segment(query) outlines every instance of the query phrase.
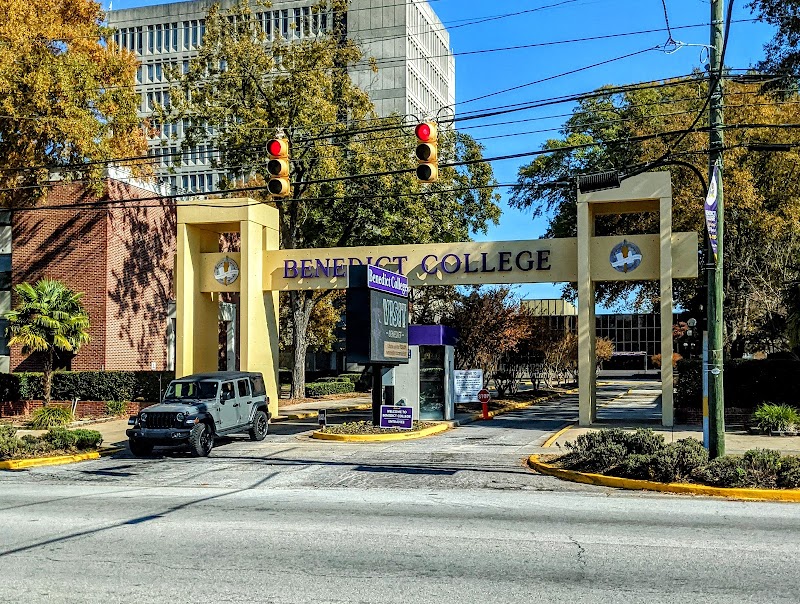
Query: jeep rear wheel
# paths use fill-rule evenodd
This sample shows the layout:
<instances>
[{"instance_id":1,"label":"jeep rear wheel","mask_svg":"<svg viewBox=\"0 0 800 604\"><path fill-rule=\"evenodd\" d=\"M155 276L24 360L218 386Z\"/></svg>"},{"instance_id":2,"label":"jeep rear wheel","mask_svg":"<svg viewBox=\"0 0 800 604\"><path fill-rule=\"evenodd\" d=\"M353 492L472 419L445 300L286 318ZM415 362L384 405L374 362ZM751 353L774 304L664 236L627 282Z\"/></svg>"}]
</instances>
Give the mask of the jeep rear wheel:
<instances>
[{"instance_id":1,"label":"jeep rear wheel","mask_svg":"<svg viewBox=\"0 0 800 604\"><path fill-rule=\"evenodd\" d=\"M266 436L268 432L268 427L269 423L267 414L261 410L257 410L254 415L249 434L251 440L256 441L262 441Z\"/></svg>"},{"instance_id":2,"label":"jeep rear wheel","mask_svg":"<svg viewBox=\"0 0 800 604\"><path fill-rule=\"evenodd\" d=\"M203 457L208 456L214 445L214 436L209 426L202 423L195 425L190 434L189 441L192 452L195 456L199 456Z\"/></svg>"},{"instance_id":3,"label":"jeep rear wheel","mask_svg":"<svg viewBox=\"0 0 800 604\"><path fill-rule=\"evenodd\" d=\"M138 439L130 438L129 441L129 447L132 454L137 457L147 456L151 454L153 450L153 445Z\"/></svg>"}]
</instances>

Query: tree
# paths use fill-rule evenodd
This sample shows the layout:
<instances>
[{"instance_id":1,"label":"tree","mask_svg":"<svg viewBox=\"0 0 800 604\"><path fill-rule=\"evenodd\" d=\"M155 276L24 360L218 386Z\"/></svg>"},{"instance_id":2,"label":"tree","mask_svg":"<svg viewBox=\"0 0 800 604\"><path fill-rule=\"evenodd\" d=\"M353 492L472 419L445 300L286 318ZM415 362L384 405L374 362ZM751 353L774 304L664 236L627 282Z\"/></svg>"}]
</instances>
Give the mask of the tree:
<instances>
[{"instance_id":1,"label":"tree","mask_svg":"<svg viewBox=\"0 0 800 604\"><path fill-rule=\"evenodd\" d=\"M777 81L769 87L774 89L786 87L788 78L794 78L800 75L800 51L798 45L800 38L800 0L752 0L748 5L752 12L757 13L759 20L778 28L773 38L764 48L766 54L765 59L756 66L760 71L785 76L785 78Z\"/></svg>"},{"instance_id":2,"label":"tree","mask_svg":"<svg viewBox=\"0 0 800 604\"><path fill-rule=\"evenodd\" d=\"M16 308L5 313L5 317L9 322L7 333L10 337L9 346L21 345L23 355L39 352L43 352L44 368L44 405L51 401L52 373L56 351L77 353L81 346L89 342L89 317L81 302L82 293L76 293L59 280L43 279L34 284L24 283L15 286L14 290L20 301Z\"/></svg>"},{"instance_id":3,"label":"tree","mask_svg":"<svg viewBox=\"0 0 800 604\"><path fill-rule=\"evenodd\" d=\"M291 196L273 200L256 193L266 203L274 204L280 214L282 249L393 244L464 240L500 216L490 167L476 163L460 169L442 167L439 183L422 188L413 175L413 133L398 115L379 119L367 94L352 83L347 68L368 65L355 42L346 38L342 22L335 18L330 32L290 42L279 37L270 43L245 1L223 12L216 5L209 11L203 44L186 74L180 75L171 96L173 106L162 111L164 121L191 119L184 145L190 146L211 141L219 151L218 165L237 172L236 180L263 184L268 159L263 149L268 140L282 133L289 139ZM293 357L292 397L304 396L304 363L308 343L308 326L313 308L331 294L292 290L288 295ZM444 161L481 158L481 148L471 137L446 129L440 137L440 158ZM345 1L322 2L315 10L333 9L335 16L345 13ZM483 188L453 192L469 185Z\"/></svg>"},{"instance_id":4,"label":"tree","mask_svg":"<svg viewBox=\"0 0 800 604\"><path fill-rule=\"evenodd\" d=\"M146 150L146 141L137 112L139 97L133 87L137 63L132 53L118 48L107 39L108 31L103 25L104 15L99 4L90 0L63 0L44 2L30 2L22 0L0 0L0 11L8 17L0 21L0 156L4 159L0 176L0 204L7 206L17 206L34 202L44 195L42 184L50 179L50 173L56 171L64 178L88 178L95 190L100 186L106 159L142 155Z\"/></svg>"},{"instance_id":5,"label":"tree","mask_svg":"<svg viewBox=\"0 0 800 604\"><path fill-rule=\"evenodd\" d=\"M795 136L791 128L755 127L759 125L792 124L800 122L800 96L779 102L745 79L727 81L725 180L726 192L725 315L726 349L731 356L742 356L750 342L766 333L766 323L776 323L776 314L784 313L785 284L795 279L800 225L800 184L795 176L798 152L764 153L748 151L747 144L758 141L791 142ZM690 133L674 149L675 134L644 139L635 137L687 129L703 106L708 83L700 73L690 78L665 82L659 87L633 87L622 93L601 90L580 102L562 129L562 137L545 142L544 148L554 151L521 168L511 204L550 215L548 237L576 236L576 187L553 186L552 181L567 181L577 174L612 169L624 169L667 156L693 165L702 174L707 173L707 132ZM671 171L673 186L673 228L677 231L697 231L702 242L705 229L702 202L704 194L696 175L684 165L667 165L653 169ZM598 286L598 301L608 304L624 303L632 298L643 308L657 308L658 291L654 283L618 282ZM656 233L658 226L655 214L607 215L597 222L597 235ZM705 296L701 279L675 281L675 295L679 305L700 317ZM586 144L593 146L576 149L568 147ZM567 294L574 294L574 288L567 287Z\"/></svg>"},{"instance_id":6,"label":"tree","mask_svg":"<svg viewBox=\"0 0 800 604\"><path fill-rule=\"evenodd\" d=\"M486 384L498 369L501 359L516 350L519 343L529 335L530 324L525 313L520 312L519 304L508 287L473 288L468 294L462 294L454 307L450 323L459 333L455 363L459 369L482 369Z\"/></svg>"}]
</instances>

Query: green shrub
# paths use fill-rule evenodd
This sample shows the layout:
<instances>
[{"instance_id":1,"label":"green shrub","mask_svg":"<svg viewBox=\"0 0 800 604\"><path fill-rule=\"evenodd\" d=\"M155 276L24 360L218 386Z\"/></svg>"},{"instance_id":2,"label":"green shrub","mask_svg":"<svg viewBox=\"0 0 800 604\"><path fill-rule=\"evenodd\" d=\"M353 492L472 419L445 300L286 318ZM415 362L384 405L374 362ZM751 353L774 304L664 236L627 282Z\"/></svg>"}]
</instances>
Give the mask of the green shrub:
<instances>
[{"instance_id":1,"label":"green shrub","mask_svg":"<svg viewBox=\"0 0 800 604\"><path fill-rule=\"evenodd\" d=\"M100 432L94 430L84 429L76 429L71 431L75 438L75 448L82 451L97 449L103 441L103 438Z\"/></svg>"},{"instance_id":2,"label":"green shrub","mask_svg":"<svg viewBox=\"0 0 800 604\"><path fill-rule=\"evenodd\" d=\"M98 431L82 429L70 430L58 427L50 430L42 436L25 435L21 438L16 438L14 434L7 430L0 432L0 459L9 459L25 457L45 456L64 451L84 451L97 449L102 442L102 436Z\"/></svg>"},{"instance_id":3,"label":"green shrub","mask_svg":"<svg viewBox=\"0 0 800 604\"><path fill-rule=\"evenodd\" d=\"M127 401L106 401L106 411L107 415L118 416L125 415L127 411Z\"/></svg>"},{"instance_id":4,"label":"green shrub","mask_svg":"<svg viewBox=\"0 0 800 604\"><path fill-rule=\"evenodd\" d=\"M31 429L47 429L58 426L65 426L74 420L71 409L60 406L51 405L38 408L34 411L28 424Z\"/></svg>"},{"instance_id":5,"label":"green shrub","mask_svg":"<svg viewBox=\"0 0 800 604\"><path fill-rule=\"evenodd\" d=\"M754 418L759 428L764 432L793 430L800 422L800 413L793 407L786 404L774 404L764 403L754 412Z\"/></svg>"},{"instance_id":6,"label":"green shrub","mask_svg":"<svg viewBox=\"0 0 800 604\"><path fill-rule=\"evenodd\" d=\"M332 394L354 392L355 388L353 383L349 381L344 381L340 382L314 382L306 384L305 392L305 396L309 398L317 397Z\"/></svg>"},{"instance_id":7,"label":"green shrub","mask_svg":"<svg viewBox=\"0 0 800 604\"><path fill-rule=\"evenodd\" d=\"M683 481L688 479L694 470L708 462L708 453L698 440L692 438L682 439L672 444L664 444L662 437L659 448L649 453L632 453L625 457L618 466L612 469L610 473L615 476L669 482ZM646 442L649 447L657 442L653 439Z\"/></svg>"},{"instance_id":8,"label":"green shrub","mask_svg":"<svg viewBox=\"0 0 800 604\"><path fill-rule=\"evenodd\" d=\"M744 455L728 455L713 460L705 466L697 469L694 474L695 478L714 486L738 488L775 488L778 484L779 473L782 465L781 452L763 449L748 450ZM787 468L787 473L791 472L791 468Z\"/></svg>"},{"instance_id":9,"label":"green shrub","mask_svg":"<svg viewBox=\"0 0 800 604\"><path fill-rule=\"evenodd\" d=\"M777 484L778 473L781 466L781 453L777 451L765 449L754 449L746 452L743 456L741 462L745 471L744 482L742 486L750 487L771 488L775 488Z\"/></svg>"},{"instance_id":10,"label":"green shrub","mask_svg":"<svg viewBox=\"0 0 800 604\"><path fill-rule=\"evenodd\" d=\"M0 459L9 459L15 456L21 445L20 440L15 437L16 429L9 425L4 424L0 426Z\"/></svg>"},{"instance_id":11,"label":"green shrub","mask_svg":"<svg viewBox=\"0 0 800 604\"><path fill-rule=\"evenodd\" d=\"M355 384L355 383L359 381L361 377L361 373L343 373L337 377L342 378L351 382Z\"/></svg>"},{"instance_id":12,"label":"green shrub","mask_svg":"<svg viewBox=\"0 0 800 604\"><path fill-rule=\"evenodd\" d=\"M715 459L711 461L706 465L698 468L693 472L693 477L701 482L714 486L727 487L736 487L740 486L745 474L745 470L741 466L741 456L727 455Z\"/></svg>"},{"instance_id":13,"label":"green shrub","mask_svg":"<svg viewBox=\"0 0 800 604\"><path fill-rule=\"evenodd\" d=\"M76 446L77 440L77 436L75 432L62 427L55 427L57 428L52 428L45 434L41 436L41 440L49 444L53 449L64 450L68 450Z\"/></svg>"},{"instance_id":14,"label":"green shrub","mask_svg":"<svg viewBox=\"0 0 800 604\"><path fill-rule=\"evenodd\" d=\"M787 456L782 458L780 468L778 472L777 485L780 488L792 488L790 489L800 488L800 458L793 456Z\"/></svg>"}]
</instances>

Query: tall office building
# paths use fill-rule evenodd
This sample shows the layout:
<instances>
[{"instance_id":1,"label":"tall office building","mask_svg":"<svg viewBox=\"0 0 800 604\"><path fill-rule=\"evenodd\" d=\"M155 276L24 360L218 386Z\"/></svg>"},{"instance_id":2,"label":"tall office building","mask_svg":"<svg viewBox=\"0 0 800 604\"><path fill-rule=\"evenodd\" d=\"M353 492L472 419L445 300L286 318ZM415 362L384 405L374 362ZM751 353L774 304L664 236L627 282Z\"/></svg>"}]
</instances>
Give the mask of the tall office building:
<instances>
[{"instance_id":1,"label":"tall office building","mask_svg":"<svg viewBox=\"0 0 800 604\"><path fill-rule=\"evenodd\" d=\"M379 115L384 116L394 113L409 116L409 121L433 118L453 107L455 100L455 60L450 50L448 33L426 0L351 0L345 21L348 37L360 43L365 55L377 61L378 73L369 70L367 61L351 69L351 76L356 85L369 93ZM202 42L205 30L205 17L213 2L209 0L189 1L113 11L108 14L108 24L117 30L114 35L116 43L134 52L141 64L137 73L136 88L141 97L140 116L151 115L156 105L169 105L169 83L166 76L166 66L170 65L186 68ZM170 174L166 154L177 154L183 135L183 123L165 125L160 136L150 139L150 154L166 155L161 162L160 172L175 191L214 192L225 172L212 168L212 144L196 146L183 154L181 165ZM333 14L312 12L316 0L274 0L270 9L254 4L253 11L270 41L279 36L293 40L324 34L333 26ZM223 0L223 8L233 5L233 0Z\"/></svg>"}]
</instances>

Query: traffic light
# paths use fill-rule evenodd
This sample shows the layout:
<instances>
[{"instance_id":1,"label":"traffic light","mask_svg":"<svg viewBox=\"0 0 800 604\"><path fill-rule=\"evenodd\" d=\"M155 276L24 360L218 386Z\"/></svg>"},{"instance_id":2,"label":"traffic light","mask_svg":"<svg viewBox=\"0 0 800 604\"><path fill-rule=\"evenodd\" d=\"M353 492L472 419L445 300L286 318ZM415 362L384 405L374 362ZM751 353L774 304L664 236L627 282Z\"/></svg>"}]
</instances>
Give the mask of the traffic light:
<instances>
[{"instance_id":1,"label":"traffic light","mask_svg":"<svg viewBox=\"0 0 800 604\"><path fill-rule=\"evenodd\" d=\"M267 183L267 190L274 197L282 198L288 196L291 191L291 187L289 179L289 144L287 138L278 138L270 140L267 144L267 150L269 157L267 168L270 177Z\"/></svg>"},{"instance_id":2,"label":"traffic light","mask_svg":"<svg viewBox=\"0 0 800 604\"><path fill-rule=\"evenodd\" d=\"M432 122L423 122L416 126L415 132L418 142L415 153L418 163L416 171L417 178L422 182L428 183L435 182L438 178L437 130L437 125Z\"/></svg>"}]
</instances>

